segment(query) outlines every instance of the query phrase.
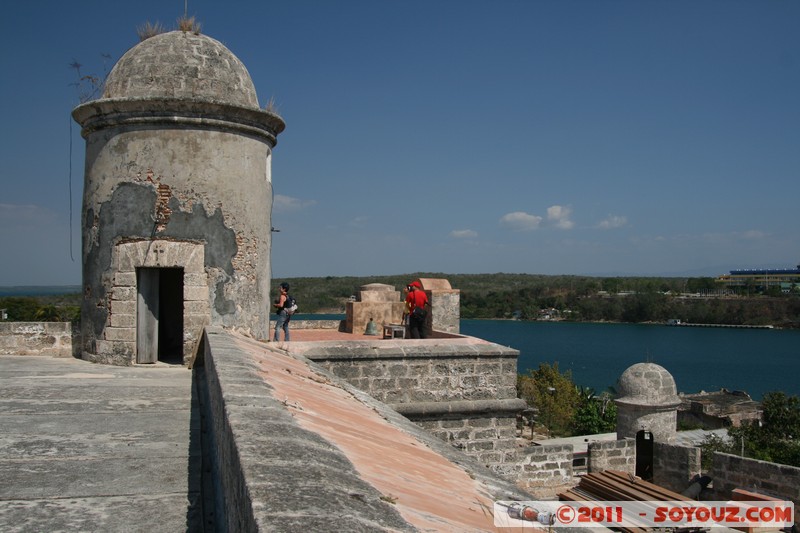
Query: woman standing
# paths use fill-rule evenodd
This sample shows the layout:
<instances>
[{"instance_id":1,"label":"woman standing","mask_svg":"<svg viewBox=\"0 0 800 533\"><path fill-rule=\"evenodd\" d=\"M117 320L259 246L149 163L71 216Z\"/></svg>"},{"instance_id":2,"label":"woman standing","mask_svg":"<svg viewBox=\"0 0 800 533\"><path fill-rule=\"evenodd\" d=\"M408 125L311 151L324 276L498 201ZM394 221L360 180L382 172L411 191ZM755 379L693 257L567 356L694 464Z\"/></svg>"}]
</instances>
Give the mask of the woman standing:
<instances>
[{"instance_id":1,"label":"woman standing","mask_svg":"<svg viewBox=\"0 0 800 533\"><path fill-rule=\"evenodd\" d=\"M276 312L278 316L275 327L273 340L277 342L279 339L279 332L282 328L284 332L284 341L290 341L289 324L291 316L287 308L287 304L289 301L289 296L288 292L290 287L288 283L284 282L280 284L280 294L273 305L276 309Z\"/></svg>"}]
</instances>

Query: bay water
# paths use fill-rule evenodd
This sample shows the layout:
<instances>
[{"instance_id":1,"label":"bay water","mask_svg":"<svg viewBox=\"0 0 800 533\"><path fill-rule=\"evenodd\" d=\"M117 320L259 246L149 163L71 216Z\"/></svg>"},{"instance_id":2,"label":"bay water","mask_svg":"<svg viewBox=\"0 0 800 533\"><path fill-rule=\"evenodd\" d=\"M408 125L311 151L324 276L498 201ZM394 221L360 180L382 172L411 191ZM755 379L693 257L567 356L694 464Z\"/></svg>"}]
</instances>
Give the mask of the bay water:
<instances>
[{"instance_id":1,"label":"bay water","mask_svg":"<svg viewBox=\"0 0 800 533\"><path fill-rule=\"evenodd\" d=\"M672 374L679 392L691 393L724 389L745 391L758 401L769 391L782 391L787 394L800 396L800 330L712 328L640 324L545 322L541 321L461 320L461 333L484 339L519 350L518 370L521 374L538 367L540 363L558 363L560 371L570 370L575 384L592 388L598 393L615 386L618 378L628 367L641 361L659 364Z\"/></svg>"}]
</instances>

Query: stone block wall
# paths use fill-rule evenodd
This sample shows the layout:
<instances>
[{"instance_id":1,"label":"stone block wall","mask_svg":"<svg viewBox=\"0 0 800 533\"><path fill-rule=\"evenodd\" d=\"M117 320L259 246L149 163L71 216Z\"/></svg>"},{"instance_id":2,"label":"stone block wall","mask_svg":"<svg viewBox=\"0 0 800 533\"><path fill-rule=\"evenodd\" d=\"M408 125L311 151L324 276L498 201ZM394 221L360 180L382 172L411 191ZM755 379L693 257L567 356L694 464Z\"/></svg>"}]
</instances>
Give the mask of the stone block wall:
<instances>
[{"instance_id":1,"label":"stone block wall","mask_svg":"<svg viewBox=\"0 0 800 533\"><path fill-rule=\"evenodd\" d=\"M452 289L449 281L445 279L427 278L421 278L420 281L428 296L431 307L431 312L428 316L428 324L429 330L455 334L460 333L460 290Z\"/></svg>"},{"instance_id":2,"label":"stone block wall","mask_svg":"<svg viewBox=\"0 0 800 533\"><path fill-rule=\"evenodd\" d=\"M73 331L71 323L67 322L0 322L0 355L37 355L57 357L68 357L73 355L73 345L72 341Z\"/></svg>"},{"instance_id":3,"label":"stone block wall","mask_svg":"<svg viewBox=\"0 0 800 533\"><path fill-rule=\"evenodd\" d=\"M573 457L574 449L571 444L554 445L530 446L517 452L515 469L507 474L515 479L518 485L527 490L534 491L538 497L546 498L553 497L559 492L574 486L573 471Z\"/></svg>"},{"instance_id":4,"label":"stone block wall","mask_svg":"<svg viewBox=\"0 0 800 533\"><path fill-rule=\"evenodd\" d=\"M658 442L654 442L654 454L653 483L673 491L680 493L687 489L690 479L695 475L701 473L701 449L694 447L688 447Z\"/></svg>"},{"instance_id":5,"label":"stone block wall","mask_svg":"<svg viewBox=\"0 0 800 533\"><path fill-rule=\"evenodd\" d=\"M588 463L587 468L589 473L597 472L610 469L628 473L635 474L636 466L636 447L635 440L631 439L624 439L615 441L602 441L592 442L588 444Z\"/></svg>"},{"instance_id":6,"label":"stone block wall","mask_svg":"<svg viewBox=\"0 0 800 533\"><path fill-rule=\"evenodd\" d=\"M504 415L502 411L502 405L498 404L496 409L483 415L467 411L468 406L459 413L457 407L454 414L447 413L416 416L409 413L408 417L421 427L438 438L449 443L466 454L476 458L483 464L499 474L505 475L506 470L516 464L515 446L516 427L514 418ZM505 476L513 480L515 476ZM399 411L402 415L402 405Z\"/></svg>"},{"instance_id":7,"label":"stone block wall","mask_svg":"<svg viewBox=\"0 0 800 533\"><path fill-rule=\"evenodd\" d=\"M82 357L92 362L128 366L136 364L137 344L137 268L182 268L184 288L183 301L183 360L185 364L191 359L203 329L211 320L208 280L204 267L205 246L201 243L163 240L141 240L117 243L113 250L113 275L109 277L107 291L99 291L106 295L101 304L94 291L90 291L93 297L84 296L83 308L103 308L104 319L102 329L86 317L95 315L97 310L82 312L83 350Z\"/></svg>"},{"instance_id":8,"label":"stone block wall","mask_svg":"<svg viewBox=\"0 0 800 533\"><path fill-rule=\"evenodd\" d=\"M733 489L737 488L770 496L784 500L789 500L793 502L795 507L795 525L800 527L800 517L797 512L800 507L800 467L796 467L766 462L734 455L715 452L713 458L712 467L709 475L713 480L713 500L726 501L731 499Z\"/></svg>"},{"instance_id":9,"label":"stone block wall","mask_svg":"<svg viewBox=\"0 0 800 533\"><path fill-rule=\"evenodd\" d=\"M515 445L516 414L527 406L516 395L517 350L474 339L457 338L439 341L394 341L334 343L317 343L302 354L379 401L386 403L403 415L493 469L508 461Z\"/></svg>"}]
</instances>

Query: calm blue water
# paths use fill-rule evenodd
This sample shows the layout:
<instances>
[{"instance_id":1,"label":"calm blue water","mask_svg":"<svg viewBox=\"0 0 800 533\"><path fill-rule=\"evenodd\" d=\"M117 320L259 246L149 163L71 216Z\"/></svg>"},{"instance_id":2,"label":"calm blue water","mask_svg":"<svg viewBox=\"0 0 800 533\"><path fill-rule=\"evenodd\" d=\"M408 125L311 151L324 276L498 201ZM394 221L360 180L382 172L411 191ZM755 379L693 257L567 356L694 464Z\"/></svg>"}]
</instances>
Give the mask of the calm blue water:
<instances>
[{"instance_id":1,"label":"calm blue water","mask_svg":"<svg viewBox=\"0 0 800 533\"><path fill-rule=\"evenodd\" d=\"M574 382L601 392L616 384L617 378L630 366L639 362L653 362L666 368L674 377L679 391L689 393L722 389L747 391L754 399L761 399L764 393L779 390L788 394L800 396L800 331L685 327L675 327L659 325L575 323L487 320L461 320L461 333L481 338L520 350L518 369L520 373L537 368L541 362L558 363L562 371L571 370ZM294 319L343 319L344 315L298 315Z\"/></svg>"},{"instance_id":2,"label":"calm blue water","mask_svg":"<svg viewBox=\"0 0 800 533\"><path fill-rule=\"evenodd\" d=\"M638 362L653 362L666 368L674 377L679 391L688 393L723 389L747 391L754 399L761 399L764 393L777 390L793 395L800 395L800 331L728 329L650 325L470 320L461 320L461 333L481 338L520 350L518 370L536 369L541 362L558 363L561 370L571 370L574 383L593 388L599 392L614 384L625 369Z\"/></svg>"}]
</instances>

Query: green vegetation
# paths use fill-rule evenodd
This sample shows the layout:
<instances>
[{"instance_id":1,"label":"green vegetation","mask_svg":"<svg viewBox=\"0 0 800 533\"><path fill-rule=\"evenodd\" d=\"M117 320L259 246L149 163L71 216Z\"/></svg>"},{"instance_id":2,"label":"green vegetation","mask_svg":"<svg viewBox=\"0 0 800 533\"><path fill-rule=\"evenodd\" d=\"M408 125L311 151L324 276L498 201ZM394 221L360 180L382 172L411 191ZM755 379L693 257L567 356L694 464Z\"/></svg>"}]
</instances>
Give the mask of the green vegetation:
<instances>
[{"instance_id":1,"label":"green vegetation","mask_svg":"<svg viewBox=\"0 0 800 533\"><path fill-rule=\"evenodd\" d=\"M607 392L598 396L593 389L579 387L573 383L570 371L560 373L557 362L552 365L542 362L536 370L530 370L528 374L519 374L517 381L518 397L522 398L536 411L535 424L539 426L539 430L545 430L550 436L559 437L602 433L614 431L616 424L616 406Z\"/></svg>"},{"instance_id":2,"label":"green vegetation","mask_svg":"<svg viewBox=\"0 0 800 533\"><path fill-rule=\"evenodd\" d=\"M729 441L715 436L708 437L701 446L704 470L710 468L714 450L765 461L800 467L800 398L796 396L788 396L782 392L770 392L762 399L763 425L753 424L728 429Z\"/></svg>"},{"instance_id":3,"label":"green vegetation","mask_svg":"<svg viewBox=\"0 0 800 533\"><path fill-rule=\"evenodd\" d=\"M61 322L65 321L78 322L80 318L80 294L75 293L71 294L32 296L17 296L0 298L0 309L5 309L7 314L7 321L28 322Z\"/></svg>"},{"instance_id":4,"label":"green vegetation","mask_svg":"<svg viewBox=\"0 0 800 533\"><path fill-rule=\"evenodd\" d=\"M691 323L752 325L772 325L789 328L800 328L800 295L714 296L699 296L718 289L712 278L675 278L552 276L525 274L466 274L414 273L397 275L357 277L304 277L272 280L272 295L278 294L277 285L283 281L290 282L292 295L298 300L301 313L344 313L346 302L359 291L361 286L371 283L388 284L399 290L409 282L419 278L444 278L461 293L461 317L467 319L511 319L534 320L543 318L547 314L550 319L575 321L665 322L671 318ZM50 296L16 292L11 294L29 301L5 303L11 298L0 298L0 307L9 309L9 320L33 320L38 308L53 305L57 309L41 310L40 316L77 318L80 301L80 294Z\"/></svg>"},{"instance_id":5,"label":"green vegetation","mask_svg":"<svg viewBox=\"0 0 800 533\"><path fill-rule=\"evenodd\" d=\"M700 296L720 290L712 278L593 277L579 276L550 276L526 274L464 274L417 273L391 276L303 278L273 280L273 294L277 294L277 282L289 281L304 313L343 313L349 296L356 294L361 286L370 283L384 283L400 289L411 280L423 277L448 279L452 287L461 291L461 317L468 319L539 319L545 310L552 317L563 320L581 321L665 322L671 318L692 323L751 325L774 325L780 327L800 327L800 295Z\"/></svg>"}]
</instances>

